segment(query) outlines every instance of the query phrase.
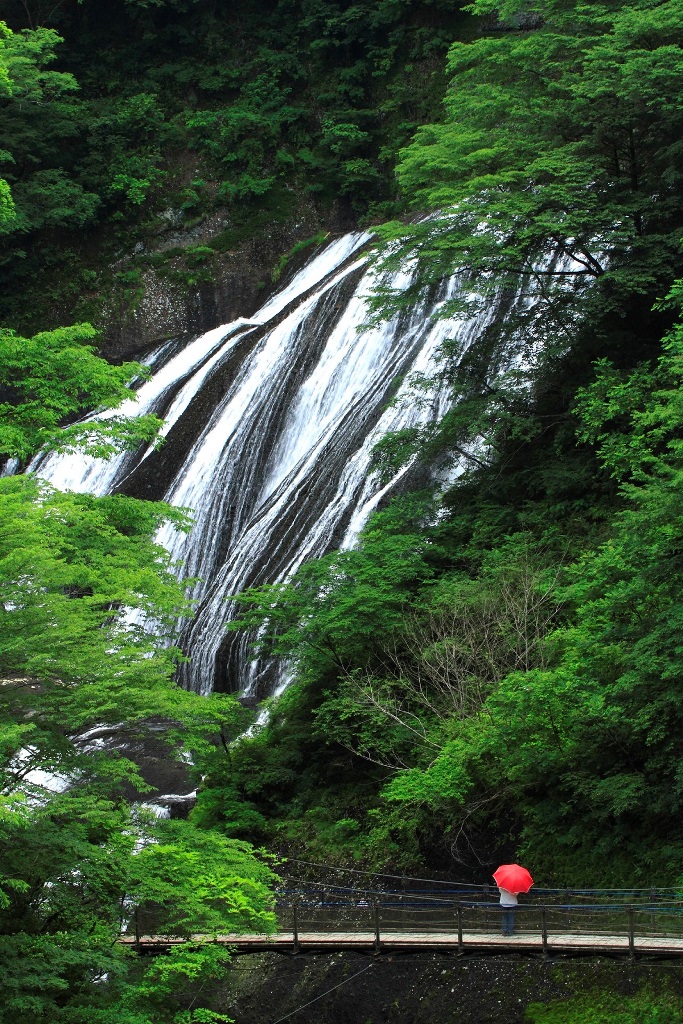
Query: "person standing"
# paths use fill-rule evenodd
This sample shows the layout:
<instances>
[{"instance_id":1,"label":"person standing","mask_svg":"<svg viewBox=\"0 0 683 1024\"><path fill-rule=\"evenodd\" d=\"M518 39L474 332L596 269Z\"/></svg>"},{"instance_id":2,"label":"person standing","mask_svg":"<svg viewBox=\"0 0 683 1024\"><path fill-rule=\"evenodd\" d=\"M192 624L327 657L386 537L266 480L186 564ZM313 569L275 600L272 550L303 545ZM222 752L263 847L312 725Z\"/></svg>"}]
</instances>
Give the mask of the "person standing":
<instances>
[{"instance_id":1,"label":"person standing","mask_svg":"<svg viewBox=\"0 0 683 1024\"><path fill-rule=\"evenodd\" d=\"M502 935L511 936L514 932L515 912L518 902L517 896L521 893L527 893L533 885L534 881L528 869L518 864L503 864L492 874L500 893L500 903L502 911Z\"/></svg>"},{"instance_id":2,"label":"person standing","mask_svg":"<svg viewBox=\"0 0 683 1024\"><path fill-rule=\"evenodd\" d=\"M518 902L517 895L499 885L500 903L502 910L502 933L505 937L514 935L515 912Z\"/></svg>"}]
</instances>

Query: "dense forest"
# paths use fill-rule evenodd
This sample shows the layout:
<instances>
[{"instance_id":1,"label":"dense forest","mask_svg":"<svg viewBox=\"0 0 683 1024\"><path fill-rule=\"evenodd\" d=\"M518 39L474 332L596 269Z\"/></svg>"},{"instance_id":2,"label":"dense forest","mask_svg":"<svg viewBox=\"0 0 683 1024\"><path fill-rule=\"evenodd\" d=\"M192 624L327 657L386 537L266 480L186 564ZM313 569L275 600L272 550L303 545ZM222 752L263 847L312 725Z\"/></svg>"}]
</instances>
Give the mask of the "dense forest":
<instances>
[{"instance_id":1,"label":"dense forest","mask_svg":"<svg viewBox=\"0 0 683 1024\"><path fill-rule=\"evenodd\" d=\"M0 802L0 937L5 991L0 1020L9 1024L198 1024L229 1019L204 1004L198 989L224 972L227 954L209 943L191 943L145 963L113 941L138 905L156 904L159 929L179 935L274 929L273 896L282 858L484 883L497 860L521 859L546 886L680 886L683 882L683 656L681 652L683 565L683 0L474 0L273 0L221 5L220 0L9 0L0 30L0 269L0 458L1 718L3 786ZM423 468L421 490L402 493L370 518L356 547L307 562L289 581L244 592L235 629L258 630L260 652L289 661L295 678L258 726L234 694L200 697L177 686L177 621L191 612L170 558L154 537L164 521L190 531L192 515L159 502L61 492L24 470L37 452L79 451L103 457L156 437L160 420L114 412L147 371L140 362L106 359L111 310L134 309L150 269L182 291L212 278L224 255L280 225L305 225L290 252L266 252L262 274L271 283L309 242L351 225L372 228L378 268L415 267L408 290L376 289L371 314L379 322L417 302L456 272L468 285L443 311L471 319L503 292L511 304L464 359L445 341L435 375L411 380L413 402L446 387L451 408L436 425L387 435L375 449L375 471L381 478L407 462ZM190 757L199 795L188 819L160 820L144 808L145 785L135 764L116 750L83 748L82 735L108 723L145 736L163 718L169 757ZM556 1018L583 1024L625 1019L611 1003L600 1018L579 999ZM681 1021L683 1007L645 1001L632 1020ZM491 378L491 353L506 352L508 371ZM111 409L111 419L82 419L92 409ZM155 244L172 227L178 245ZM197 245L193 229L215 225Z\"/></svg>"}]
</instances>

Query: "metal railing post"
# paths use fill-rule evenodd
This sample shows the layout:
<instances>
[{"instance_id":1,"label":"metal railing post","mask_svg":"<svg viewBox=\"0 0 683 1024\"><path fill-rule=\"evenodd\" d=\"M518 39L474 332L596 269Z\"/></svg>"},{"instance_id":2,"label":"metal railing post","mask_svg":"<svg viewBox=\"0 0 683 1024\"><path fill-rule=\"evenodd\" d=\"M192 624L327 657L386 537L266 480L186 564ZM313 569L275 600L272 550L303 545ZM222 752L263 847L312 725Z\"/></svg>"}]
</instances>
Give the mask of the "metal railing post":
<instances>
[{"instance_id":1,"label":"metal railing post","mask_svg":"<svg viewBox=\"0 0 683 1024\"><path fill-rule=\"evenodd\" d=\"M634 909L632 906L627 909L629 925L629 954L631 958L635 957L635 914Z\"/></svg>"},{"instance_id":2,"label":"metal railing post","mask_svg":"<svg viewBox=\"0 0 683 1024\"><path fill-rule=\"evenodd\" d=\"M458 941L458 952L463 953L463 916L461 904L457 904L457 919Z\"/></svg>"},{"instance_id":3,"label":"metal railing post","mask_svg":"<svg viewBox=\"0 0 683 1024\"><path fill-rule=\"evenodd\" d=\"M548 941L547 918L546 908L542 906L541 911L542 939L543 956L548 956Z\"/></svg>"},{"instance_id":4,"label":"metal railing post","mask_svg":"<svg viewBox=\"0 0 683 1024\"><path fill-rule=\"evenodd\" d=\"M295 953L299 953L299 942L298 919L297 901L293 899L292 906L292 920L293 942L293 948Z\"/></svg>"},{"instance_id":5,"label":"metal railing post","mask_svg":"<svg viewBox=\"0 0 683 1024\"><path fill-rule=\"evenodd\" d=\"M374 947L376 953L380 952L381 947L380 924L380 907L378 901L374 901L373 907L374 915L374 926L375 934Z\"/></svg>"}]
</instances>

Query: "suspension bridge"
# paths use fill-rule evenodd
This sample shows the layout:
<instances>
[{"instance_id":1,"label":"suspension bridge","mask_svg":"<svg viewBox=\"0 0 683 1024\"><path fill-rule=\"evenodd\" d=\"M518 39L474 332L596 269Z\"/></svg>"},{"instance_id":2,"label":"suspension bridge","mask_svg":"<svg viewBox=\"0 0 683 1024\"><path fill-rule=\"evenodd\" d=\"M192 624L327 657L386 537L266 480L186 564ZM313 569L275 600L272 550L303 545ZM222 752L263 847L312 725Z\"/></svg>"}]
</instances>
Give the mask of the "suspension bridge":
<instances>
[{"instance_id":1,"label":"suspension bridge","mask_svg":"<svg viewBox=\"0 0 683 1024\"><path fill-rule=\"evenodd\" d=\"M236 953L275 951L287 954L352 950L370 953L436 951L458 954L515 952L543 956L566 954L683 957L683 893L673 889L535 889L520 897L513 936L501 935L501 910L496 886L456 886L445 883L438 888L367 888L305 883L294 888L284 888L276 895L277 930L272 934L232 934L213 936L213 941L232 947ZM120 941L136 948L140 953L159 953L187 940L188 936L158 935L153 930L153 914L140 907Z\"/></svg>"}]
</instances>

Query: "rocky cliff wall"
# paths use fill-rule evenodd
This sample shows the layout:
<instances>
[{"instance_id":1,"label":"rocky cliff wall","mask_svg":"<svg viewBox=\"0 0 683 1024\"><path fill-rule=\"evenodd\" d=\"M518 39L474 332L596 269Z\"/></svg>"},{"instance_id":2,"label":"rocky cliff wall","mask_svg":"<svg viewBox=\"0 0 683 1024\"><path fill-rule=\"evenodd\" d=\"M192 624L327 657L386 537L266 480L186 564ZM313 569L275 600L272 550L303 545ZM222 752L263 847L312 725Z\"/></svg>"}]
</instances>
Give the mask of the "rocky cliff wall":
<instances>
[{"instance_id":1,"label":"rocky cliff wall","mask_svg":"<svg viewBox=\"0 0 683 1024\"><path fill-rule=\"evenodd\" d=\"M606 993L626 998L646 989L656 996L668 991L683 994L683 965L676 961L612 960L593 957L548 959L513 956L463 956L451 954L392 954L373 957L353 953L287 956L275 953L238 957L230 968L224 984L214 993L213 1008L236 1019L241 1024L272 1024L301 1007L291 1018L298 1024L499 1024L525 1024L528 1004L572 999L585 994L597 1004ZM563 1020L561 1009L556 1020Z\"/></svg>"},{"instance_id":2,"label":"rocky cliff wall","mask_svg":"<svg viewBox=\"0 0 683 1024\"><path fill-rule=\"evenodd\" d=\"M285 263L284 274L288 274L305 262L308 254L304 246L290 258L290 253L308 239L328 231L339 232L353 229L354 224L341 214L329 213L324 222L314 206L302 204L295 216L282 221L276 218L255 228L253 234L242 239L219 210L197 223L186 223L180 211L169 210L156 229L134 245L132 250L109 267L115 280L133 279L126 287L118 286L106 297L98 321L103 333L102 354L115 361L133 358L169 339L200 334L240 316L250 316L282 282L277 271Z\"/></svg>"}]
</instances>

